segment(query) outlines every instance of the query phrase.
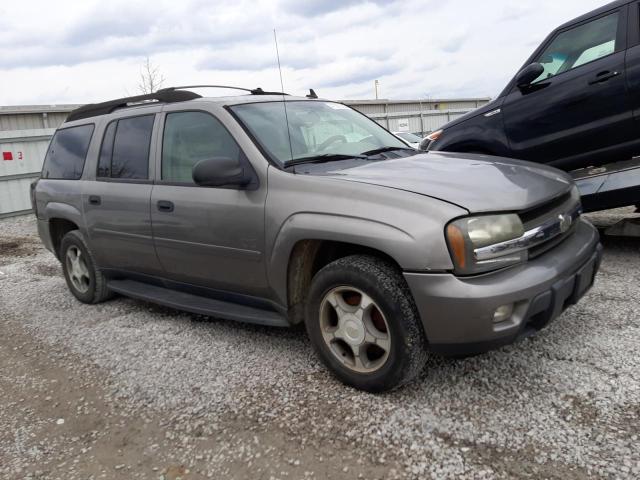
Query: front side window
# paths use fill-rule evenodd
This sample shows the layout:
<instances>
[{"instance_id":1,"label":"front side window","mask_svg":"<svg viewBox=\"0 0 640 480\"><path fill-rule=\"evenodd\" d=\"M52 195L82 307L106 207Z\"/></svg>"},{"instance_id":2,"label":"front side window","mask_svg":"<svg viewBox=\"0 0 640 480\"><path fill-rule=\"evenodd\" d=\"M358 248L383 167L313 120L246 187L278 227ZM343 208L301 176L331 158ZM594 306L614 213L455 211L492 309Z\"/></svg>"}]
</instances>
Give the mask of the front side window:
<instances>
[{"instance_id":1,"label":"front side window","mask_svg":"<svg viewBox=\"0 0 640 480\"><path fill-rule=\"evenodd\" d=\"M348 107L338 103L314 101L286 101L286 115L283 101L278 102L252 103L233 106L232 110L268 154L281 165L285 165L289 161L324 155L335 155L356 156L368 151L384 147L407 148L407 145L373 121Z\"/></svg>"},{"instance_id":2,"label":"front side window","mask_svg":"<svg viewBox=\"0 0 640 480\"><path fill-rule=\"evenodd\" d=\"M600 18L562 33L557 36L539 57L537 61L542 64L545 69L543 73L534 83L546 80L552 77L609 55L615 52L618 33L619 13L617 12Z\"/></svg>"},{"instance_id":3,"label":"front side window","mask_svg":"<svg viewBox=\"0 0 640 480\"><path fill-rule=\"evenodd\" d=\"M42 178L51 179L69 179L78 180L82 175L87 153L94 129L94 124L67 128L59 130L55 133L45 157L42 174Z\"/></svg>"},{"instance_id":4,"label":"front side window","mask_svg":"<svg viewBox=\"0 0 640 480\"><path fill-rule=\"evenodd\" d=\"M166 181L185 183L193 183L192 174L193 167L201 160L225 157L240 161L241 150L224 126L214 117L208 113L191 111L193 112L176 112L167 114L164 129L162 155L162 179Z\"/></svg>"},{"instance_id":5,"label":"front side window","mask_svg":"<svg viewBox=\"0 0 640 480\"><path fill-rule=\"evenodd\" d=\"M149 157L151 138L155 116L154 114L120 119L109 124L105 132L99 158L97 176L103 178L142 179L148 179Z\"/></svg>"}]
</instances>

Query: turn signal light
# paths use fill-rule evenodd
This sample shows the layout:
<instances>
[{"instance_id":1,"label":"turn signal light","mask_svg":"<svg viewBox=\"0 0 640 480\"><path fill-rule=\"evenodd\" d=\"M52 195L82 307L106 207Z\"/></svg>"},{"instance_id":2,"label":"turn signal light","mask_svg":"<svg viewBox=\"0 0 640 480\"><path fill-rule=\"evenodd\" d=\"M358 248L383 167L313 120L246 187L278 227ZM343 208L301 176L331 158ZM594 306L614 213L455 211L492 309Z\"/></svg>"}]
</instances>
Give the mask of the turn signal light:
<instances>
[{"instance_id":1,"label":"turn signal light","mask_svg":"<svg viewBox=\"0 0 640 480\"><path fill-rule=\"evenodd\" d=\"M466 252L465 241L463 233L455 224L449 224L447 228L447 236L452 255L457 266L464 269L466 266Z\"/></svg>"}]
</instances>

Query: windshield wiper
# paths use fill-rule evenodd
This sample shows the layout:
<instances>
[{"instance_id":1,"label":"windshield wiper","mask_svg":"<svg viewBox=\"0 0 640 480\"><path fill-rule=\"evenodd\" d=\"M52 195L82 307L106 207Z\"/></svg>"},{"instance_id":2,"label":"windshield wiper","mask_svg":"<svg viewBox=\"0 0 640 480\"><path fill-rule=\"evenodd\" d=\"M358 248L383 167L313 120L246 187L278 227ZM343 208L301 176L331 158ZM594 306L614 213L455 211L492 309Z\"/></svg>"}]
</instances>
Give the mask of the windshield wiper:
<instances>
[{"instance_id":1,"label":"windshield wiper","mask_svg":"<svg viewBox=\"0 0 640 480\"><path fill-rule=\"evenodd\" d=\"M361 155L355 154L356 155L338 154L321 154L312 156L298 158L290 160L285 163L285 167L303 164L318 163L325 163L335 161L353 159L364 159L367 157L365 155Z\"/></svg>"},{"instance_id":2,"label":"windshield wiper","mask_svg":"<svg viewBox=\"0 0 640 480\"><path fill-rule=\"evenodd\" d=\"M370 156L386 152L398 150L408 150L415 151L415 149L408 147L398 147L384 146L386 147L382 147L368 151L362 153L361 155L366 156Z\"/></svg>"}]
</instances>

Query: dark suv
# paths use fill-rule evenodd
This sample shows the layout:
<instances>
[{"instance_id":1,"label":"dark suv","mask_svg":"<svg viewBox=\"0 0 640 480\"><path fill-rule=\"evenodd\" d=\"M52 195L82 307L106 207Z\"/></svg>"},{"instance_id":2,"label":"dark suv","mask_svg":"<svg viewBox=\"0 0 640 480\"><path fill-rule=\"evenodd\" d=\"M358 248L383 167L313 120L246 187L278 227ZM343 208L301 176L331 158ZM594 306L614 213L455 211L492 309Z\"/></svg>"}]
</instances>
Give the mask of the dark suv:
<instances>
[{"instance_id":1,"label":"dark suv","mask_svg":"<svg viewBox=\"0 0 640 480\"><path fill-rule=\"evenodd\" d=\"M622 0L611 3L563 25L551 33L527 61L522 69L493 102L454 121L428 136L421 144L422 150L482 153L515 158L548 164L566 171L576 171L574 178L578 181L586 209L594 210L640 203L640 163L628 160L640 153L640 8L639 1Z\"/></svg>"},{"instance_id":2,"label":"dark suv","mask_svg":"<svg viewBox=\"0 0 640 480\"><path fill-rule=\"evenodd\" d=\"M452 355L477 353L503 345L542 328L587 292L597 273L601 252L596 229L582 218L579 194L570 177L558 170L515 160L418 152L362 114L340 103L254 91L237 97L205 98L179 87L152 95L89 105L75 111L55 133L45 159L41 179L34 185L33 196L41 241L60 259L69 289L81 302L98 303L117 293L200 314L273 326L305 324L312 343L325 364L345 383L373 392L394 388L414 378L424 366L428 351Z\"/></svg>"}]
</instances>

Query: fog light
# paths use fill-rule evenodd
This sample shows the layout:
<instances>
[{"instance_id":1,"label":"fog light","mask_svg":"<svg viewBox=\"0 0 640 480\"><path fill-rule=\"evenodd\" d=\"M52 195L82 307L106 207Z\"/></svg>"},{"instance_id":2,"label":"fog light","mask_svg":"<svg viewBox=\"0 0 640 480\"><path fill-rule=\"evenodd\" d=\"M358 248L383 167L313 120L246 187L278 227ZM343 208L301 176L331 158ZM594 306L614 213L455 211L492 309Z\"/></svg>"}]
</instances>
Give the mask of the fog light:
<instances>
[{"instance_id":1,"label":"fog light","mask_svg":"<svg viewBox=\"0 0 640 480\"><path fill-rule=\"evenodd\" d=\"M514 308L514 304L506 304L508 305L503 305L497 308L494 314L493 319L493 323L500 323L507 320L512 316Z\"/></svg>"}]
</instances>

